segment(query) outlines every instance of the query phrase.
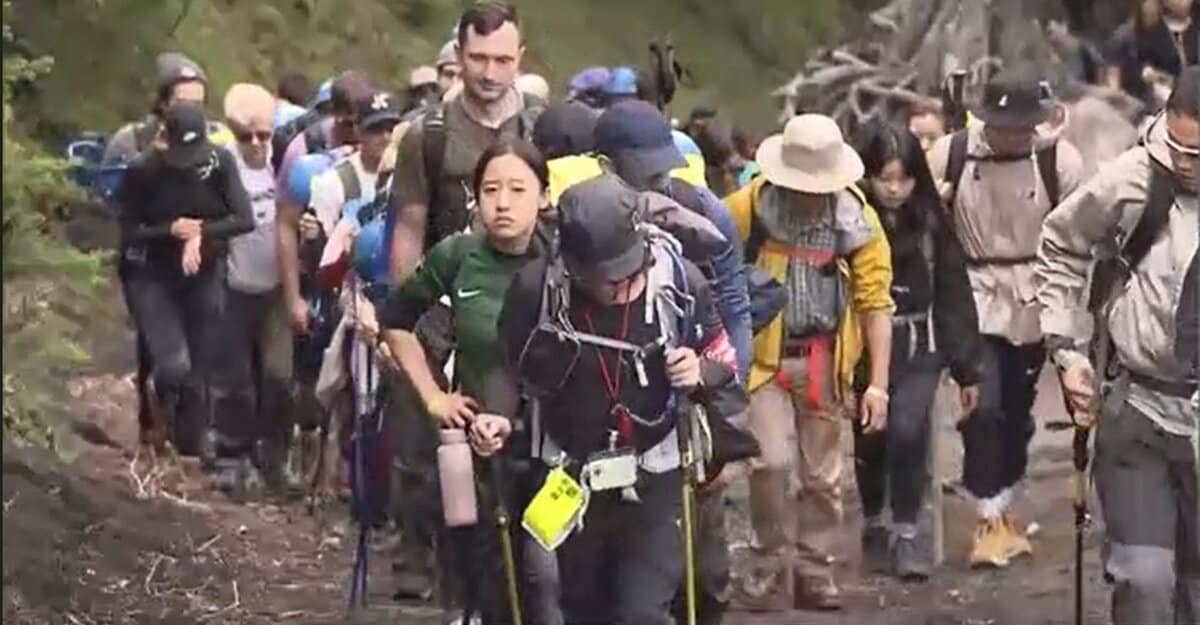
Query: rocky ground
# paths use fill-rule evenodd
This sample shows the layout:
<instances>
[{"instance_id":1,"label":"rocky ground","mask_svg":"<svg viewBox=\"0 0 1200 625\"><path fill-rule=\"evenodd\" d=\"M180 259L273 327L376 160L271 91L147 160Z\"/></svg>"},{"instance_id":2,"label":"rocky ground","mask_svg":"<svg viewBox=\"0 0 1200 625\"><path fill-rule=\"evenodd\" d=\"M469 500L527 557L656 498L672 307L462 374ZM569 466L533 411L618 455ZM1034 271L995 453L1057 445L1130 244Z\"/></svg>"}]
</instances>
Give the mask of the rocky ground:
<instances>
[{"instance_id":1,"label":"rocky ground","mask_svg":"<svg viewBox=\"0 0 1200 625\"><path fill-rule=\"evenodd\" d=\"M340 505L312 513L298 501L238 505L208 490L194 462L147 481L143 459L137 458L131 377L102 374L70 382L79 431L90 441L68 466L36 450L5 446L3 464L3 622L36 625L78 625L140 623L437 623L444 619L434 606L395 605L390 598L389 562L384 552L373 553L369 611L347 618L344 608L354 540L344 531L345 513ZM730 614L731 624L920 623L938 624L1069 623L1072 618L1073 521L1069 487L1070 466L1069 435L1040 431L1035 439L1027 510L1040 524L1035 556L998 573L968 570L964 558L973 525L973 510L960 496L946 495L946 562L927 585L909 585L858 573L858 504L849 497L844 539L849 558L840 567L849 608L843 613ZM1108 595L1100 580L1096 528L1086 540L1086 623L1104 623ZM737 561L742 562L750 540L743 487L735 484L728 494L730 532ZM942 427L943 475L953 478L960 445L951 425ZM1042 418L1058 418L1061 402L1048 378L1036 412Z\"/></svg>"}]
</instances>

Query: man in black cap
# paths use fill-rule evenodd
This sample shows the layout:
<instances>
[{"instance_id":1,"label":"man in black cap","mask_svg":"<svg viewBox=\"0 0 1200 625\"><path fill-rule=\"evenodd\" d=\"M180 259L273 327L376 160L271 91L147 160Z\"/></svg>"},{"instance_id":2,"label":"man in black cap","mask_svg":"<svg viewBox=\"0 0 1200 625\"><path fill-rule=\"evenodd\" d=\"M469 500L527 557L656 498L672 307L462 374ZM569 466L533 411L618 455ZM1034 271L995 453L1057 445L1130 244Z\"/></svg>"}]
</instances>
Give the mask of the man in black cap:
<instances>
[{"instance_id":1,"label":"man in black cap","mask_svg":"<svg viewBox=\"0 0 1200 625\"><path fill-rule=\"evenodd\" d=\"M978 408L960 423L965 451L963 482L977 501L979 519L970 560L973 566L1005 567L1011 558L1032 553L1026 524L1009 511L1015 490L1025 474L1028 443L1035 430L1031 411L1036 395L1036 387L1046 356L1032 285L1039 235L1044 217L1083 182L1083 161L1077 149L1065 141L1039 138L1036 127L1050 115L1051 103L1043 101L1033 69L1016 67L994 78L985 88L983 101L974 114L982 121L936 142L929 155L933 176L940 180L954 216L953 221L966 254L984 345L981 396Z\"/></svg>"},{"instance_id":2,"label":"man in black cap","mask_svg":"<svg viewBox=\"0 0 1200 625\"><path fill-rule=\"evenodd\" d=\"M723 330L704 276L649 227L639 224L644 197L610 174L568 188L560 202L561 263L531 263L518 276L508 293L498 330L538 416L527 424L532 455L551 466L565 458L569 466L582 466L583 486L592 491L581 528L557 548L562 591L562 607L567 622L671 623L670 605L683 579L684 562L679 524L683 473L677 431L681 417L680 402L733 396L745 402L744 392L730 373L734 363L727 349L717 349ZM604 460L627 469L599 472Z\"/></svg>"},{"instance_id":3,"label":"man in black cap","mask_svg":"<svg viewBox=\"0 0 1200 625\"><path fill-rule=\"evenodd\" d=\"M201 454L212 460L212 449L201 449L202 433L211 426L206 369L211 360L213 322L219 321L226 285L226 255L229 238L253 230L254 222L250 201L237 173L237 164L231 152L214 148L207 136L207 122L201 106L195 103L177 103L164 111L164 146L140 154L130 165L116 192L119 218L122 227L121 266L126 298L152 365L148 385L148 411L155 416L152 431L160 444L164 435L172 434L179 451L187 455ZM163 431L171 425L174 432Z\"/></svg>"}]
</instances>

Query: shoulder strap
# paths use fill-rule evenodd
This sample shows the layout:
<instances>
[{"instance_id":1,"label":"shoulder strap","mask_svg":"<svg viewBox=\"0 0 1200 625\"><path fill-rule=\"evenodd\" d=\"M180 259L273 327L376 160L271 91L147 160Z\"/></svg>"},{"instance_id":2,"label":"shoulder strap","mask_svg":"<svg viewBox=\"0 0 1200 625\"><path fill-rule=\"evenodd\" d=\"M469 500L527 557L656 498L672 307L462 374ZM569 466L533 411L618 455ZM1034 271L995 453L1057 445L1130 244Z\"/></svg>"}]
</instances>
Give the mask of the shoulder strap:
<instances>
[{"instance_id":1,"label":"shoulder strap","mask_svg":"<svg viewBox=\"0 0 1200 625\"><path fill-rule=\"evenodd\" d=\"M335 165L335 170L340 180L343 190L343 201L347 202L358 199L362 196L362 191L361 184L354 166L348 158Z\"/></svg>"},{"instance_id":2,"label":"shoulder strap","mask_svg":"<svg viewBox=\"0 0 1200 625\"><path fill-rule=\"evenodd\" d=\"M750 217L750 227L749 234L745 243L744 252L744 260L746 264L756 264L762 247L766 241L767 237L767 233L764 225L763 225L755 212L751 210Z\"/></svg>"},{"instance_id":3,"label":"shoulder strap","mask_svg":"<svg viewBox=\"0 0 1200 625\"><path fill-rule=\"evenodd\" d=\"M1152 160L1151 165L1151 179L1145 208L1135 227L1122 246L1121 255L1130 270L1137 267L1144 258L1161 232L1168 224L1170 211L1175 201L1175 183L1167 169Z\"/></svg>"},{"instance_id":4,"label":"shoulder strap","mask_svg":"<svg viewBox=\"0 0 1200 625\"><path fill-rule=\"evenodd\" d=\"M325 135L320 124L309 124L304 130L305 143L308 153L315 153L324 151L331 146L326 145L326 140Z\"/></svg>"},{"instance_id":5,"label":"shoulder strap","mask_svg":"<svg viewBox=\"0 0 1200 625\"><path fill-rule=\"evenodd\" d=\"M422 123L422 155L426 179L429 185L430 194L429 209L428 213L432 216L434 207L438 205L437 194L443 174L447 138L445 124L445 104L440 104L431 108L426 114Z\"/></svg>"},{"instance_id":6,"label":"shoulder strap","mask_svg":"<svg viewBox=\"0 0 1200 625\"><path fill-rule=\"evenodd\" d=\"M951 187L950 202L952 206L956 202L959 183L964 172L967 159L969 136L965 129L954 133L951 139L944 181L949 183Z\"/></svg>"},{"instance_id":7,"label":"shoulder strap","mask_svg":"<svg viewBox=\"0 0 1200 625\"><path fill-rule=\"evenodd\" d=\"M158 134L161 124L158 118L152 116L144 119L134 125L133 131L135 142L135 148L139 154L148 149Z\"/></svg>"},{"instance_id":8,"label":"shoulder strap","mask_svg":"<svg viewBox=\"0 0 1200 625\"><path fill-rule=\"evenodd\" d=\"M1041 180L1049 197L1051 208L1057 207L1061 199L1057 165L1057 157L1058 145L1055 143L1037 152L1036 161Z\"/></svg>"},{"instance_id":9,"label":"shoulder strap","mask_svg":"<svg viewBox=\"0 0 1200 625\"><path fill-rule=\"evenodd\" d=\"M522 140L529 141L532 139L532 134L538 118L546 109L546 103L538 98L528 95L524 95L525 106L518 114L518 135Z\"/></svg>"}]
</instances>

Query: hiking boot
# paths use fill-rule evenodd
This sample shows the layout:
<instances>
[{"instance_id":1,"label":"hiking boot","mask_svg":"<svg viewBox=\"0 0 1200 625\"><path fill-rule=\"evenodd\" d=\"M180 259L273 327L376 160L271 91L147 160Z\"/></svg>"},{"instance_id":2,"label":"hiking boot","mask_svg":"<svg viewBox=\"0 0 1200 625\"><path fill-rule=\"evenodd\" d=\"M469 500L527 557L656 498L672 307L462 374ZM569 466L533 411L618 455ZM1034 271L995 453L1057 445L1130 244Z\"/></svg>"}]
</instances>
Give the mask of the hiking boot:
<instances>
[{"instance_id":1,"label":"hiking boot","mask_svg":"<svg viewBox=\"0 0 1200 625\"><path fill-rule=\"evenodd\" d=\"M873 525L865 528L862 534L862 561L864 569L869 573L884 574L889 572L888 552L889 548L889 532L886 527L879 525Z\"/></svg>"},{"instance_id":2,"label":"hiking boot","mask_svg":"<svg viewBox=\"0 0 1200 625\"><path fill-rule=\"evenodd\" d=\"M930 574L931 567L925 555L919 547L915 537L907 537L897 536L892 546L891 554L892 566L892 571L895 577L904 581L921 582L926 581Z\"/></svg>"},{"instance_id":3,"label":"hiking boot","mask_svg":"<svg viewBox=\"0 0 1200 625\"><path fill-rule=\"evenodd\" d=\"M803 578L797 576L794 589L795 597L794 606L795 610L816 611L840 611L843 606L841 595L839 590L832 580L811 577Z\"/></svg>"},{"instance_id":4,"label":"hiking boot","mask_svg":"<svg viewBox=\"0 0 1200 625\"><path fill-rule=\"evenodd\" d=\"M733 604L739 609L751 612L784 612L791 609L793 602L793 574L790 566L780 556L764 557L758 560L753 568L735 587Z\"/></svg>"},{"instance_id":5,"label":"hiking boot","mask_svg":"<svg viewBox=\"0 0 1200 625\"><path fill-rule=\"evenodd\" d=\"M399 570L394 569L396 573L395 577L397 588L393 596L394 601L428 601L432 598L434 589L434 580L430 572L417 570L409 567L404 567Z\"/></svg>"},{"instance_id":6,"label":"hiking boot","mask_svg":"<svg viewBox=\"0 0 1200 625\"><path fill-rule=\"evenodd\" d=\"M273 494L280 495L285 493L288 485L286 471L286 448L282 443L278 443L264 439L257 439L255 443L255 465L267 490Z\"/></svg>"},{"instance_id":7,"label":"hiking boot","mask_svg":"<svg viewBox=\"0 0 1200 625\"><path fill-rule=\"evenodd\" d=\"M1010 559L1033 554L1033 548L1026 534L1025 525L1017 520L1016 516L1010 513L1006 513L1001 518L1005 528L1005 552L1006 558Z\"/></svg>"},{"instance_id":8,"label":"hiking boot","mask_svg":"<svg viewBox=\"0 0 1200 625\"><path fill-rule=\"evenodd\" d=\"M972 550L970 556L970 566L975 567L988 567L1003 568L1009 564L1008 555L1008 537L1009 533L1003 519L998 517L996 518L979 520L975 532Z\"/></svg>"}]
</instances>

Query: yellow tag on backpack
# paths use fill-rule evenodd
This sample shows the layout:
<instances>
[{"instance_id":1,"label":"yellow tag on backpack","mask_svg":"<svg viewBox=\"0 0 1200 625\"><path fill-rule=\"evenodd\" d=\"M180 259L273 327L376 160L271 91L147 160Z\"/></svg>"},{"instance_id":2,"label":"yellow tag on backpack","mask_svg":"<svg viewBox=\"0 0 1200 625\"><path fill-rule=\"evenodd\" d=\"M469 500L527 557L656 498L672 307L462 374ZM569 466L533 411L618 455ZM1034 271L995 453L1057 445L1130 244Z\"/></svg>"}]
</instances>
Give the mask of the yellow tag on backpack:
<instances>
[{"instance_id":1,"label":"yellow tag on backpack","mask_svg":"<svg viewBox=\"0 0 1200 625\"><path fill-rule=\"evenodd\" d=\"M521 525L544 549L552 551L562 544L576 528L581 526L590 496L589 490L582 486L561 467L552 469L524 512Z\"/></svg>"}]
</instances>

